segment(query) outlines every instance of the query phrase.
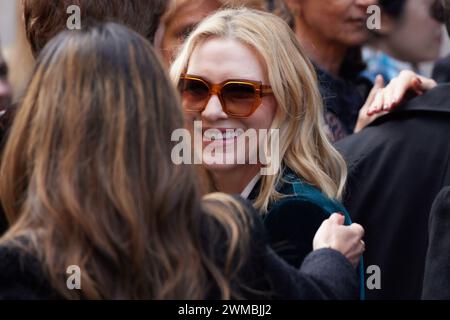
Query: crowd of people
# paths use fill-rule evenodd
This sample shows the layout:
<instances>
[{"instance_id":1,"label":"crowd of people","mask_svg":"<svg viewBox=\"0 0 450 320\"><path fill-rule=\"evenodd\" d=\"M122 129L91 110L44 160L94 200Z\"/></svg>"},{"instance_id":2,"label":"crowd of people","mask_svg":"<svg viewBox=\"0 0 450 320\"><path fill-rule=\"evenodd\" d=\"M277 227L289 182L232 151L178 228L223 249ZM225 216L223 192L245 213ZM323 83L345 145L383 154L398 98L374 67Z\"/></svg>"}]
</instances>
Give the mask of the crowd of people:
<instances>
[{"instance_id":1,"label":"crowd of people","mask_svg":"<svg viewBox=\"0 0 450 320\"><path fill-rule=\"evenodd\" d=\"M450 36L450 2L446 0L201 0L197 1L175 0L22 0L24 31L35 62L24 92L13 100L14 87L8 83L8 75L15 72L0 55L0 147L0 299L292 299L311 300L342 299L450 299L450 218L449 214L450 158L450 92L448 59L437 62L433 80L420 73L418 63L437 60L446 25ZM200 162L178 164L172 157L177 144L172 134L180 129L201 140L186 151ZM67 8L74 3L80 7L82 29L67 30ZM367 9L373 5L381 7L382 29L367 29ZM367 288L365 267L377 266L382 286ZM67 269L75 265L80 272L81 290L67 286ZM269 174L263 173L268 159L278 158L279 165ZM248 132L256 132L256 143L250 143ZM264 140L261 132L277 132ZM243 158L236 154L236 149L244 150Z\"/></svg>"}]
</instances>

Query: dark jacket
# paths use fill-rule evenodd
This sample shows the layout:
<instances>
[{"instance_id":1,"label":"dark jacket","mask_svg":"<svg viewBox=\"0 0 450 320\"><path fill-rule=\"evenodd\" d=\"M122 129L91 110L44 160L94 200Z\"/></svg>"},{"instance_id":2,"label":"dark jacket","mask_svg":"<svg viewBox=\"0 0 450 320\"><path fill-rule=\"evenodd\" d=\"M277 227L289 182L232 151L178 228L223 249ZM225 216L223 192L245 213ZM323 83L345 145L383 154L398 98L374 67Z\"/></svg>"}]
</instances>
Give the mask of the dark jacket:
<instances>
[{"instance_id":1,"label":"dark jacket","mask_svg":"<svg viewBox=\"0 0 450 320\"><path fill-rule=\"evenodd\" d=\"M295 299L308 300L331 299L356 299L358 292L355 270L344 256L338 252L330 249L324 249L313 252L305 259L300 270L290 266L277 256L268 246L265 240L265 232L262 222L253 211L250 218L252 225L250 255L236 282L231 284L234 287L250 287L252 291L241 291L246 299ZM2 246L0 250L0 299L53 299L58 298L58 294L52 289L45 277L40 265L33 256L23 254L17 249L12 249ZM223 252L224 239L219 239L223 230L210 230L204 233L205 246L214 245L218 253ZM218 299L217 289L212 288L208 297L210 299ZM224 260L223 254L218 254L217 262L219 266Z\"/></svg>"},{"instance_id":2,"label":"dark jacket","mask_svg":"<svg viewBox=\"0 0 450 320\"><path fill-rule=\"evenodd\" d=\"M427 299L450 300L450 186L443 189L439 194L434 202L430 216L429 227L429 243L426 262L422 298Z\"/></svg>"},{"instance_id":3,"label":"dark jacket","mask_svg":"<svg viewBox=\"0 0 450 320\"><path fill-rule=\"evenodd\" d=\"M314 236L324 220L328 219L332 213L339 212L347 215L346 223L349 224L349 217L345 208L337 201L330 199L315 187L304 182L289 170L286 170L276 190L285 197L269 204L268 211L264 216L264 225L271 245L275 252L291 265L298 268L302 263L304 259L312 250L312 245ZM259 193L260 186L258 183L255 187L250 196L251 200L255 199Z\"/></svg>"},{"instance_id":4,"label":"dark jacket","mask_svg":"<svg viewBox=\"0 0 450 320\"><path fill-rule=\"evenodd\" d=\"M421 295L427 239L428 218L432 203L438 193L445 185L450 184L450 84L435 88L425 95L416 98L389 114L380 118L360 133L339 141L336 145L346 160L349 168L349 179L344 204L349 211L353 221L363 225L366 231L365 238L366 246L365 261L367 266L376 265L381 268L382 290L369 290L366 297L374 299L419 299Z\"/></svg>"},{"instance_id":5,"label":"dark jacket","mask_svg":"<svg viewBox=\"0 0 450 320\"><path fill-rule=\"evenodd\" d=\"M338 76L335 76L323 70L319 67L315 66L318 78L319 89L324 102L324 115L326 123L330 131L331 141L337 141L353 133L358 119L359 111L365 102L374 83L360 74L366 67L362 60L359 48L353 48L348 53Z\"/></svg>"},{"instance_id":6,"label":"dark jacket","mask_svg":"<svg viewBox=\"0 0 450 320\"><path fill-rule=\"evenodd\" d=\"M324 71L317 68L319 87L324 103L324 114L326 123L328 126L333 141L337 141L353 133L358 117L359 111L364 104L366 97L366 93L360 90L362 79L356 79L350 80L334 76ZM367 88L371 84L369 80L365 80Z\"/></svg>"},{"instance_id":7,"label":"dark jacket","mask_svg":"<svg viewBox=\"0 0 450 320\"><path fill-rule=\"evenodd\" d=\"M435 80L439 83L446 83L450 82L450 55L448 55L448 56L436 62L436 63L433 70L432 77Z\"/></svg>"}]
</instances>

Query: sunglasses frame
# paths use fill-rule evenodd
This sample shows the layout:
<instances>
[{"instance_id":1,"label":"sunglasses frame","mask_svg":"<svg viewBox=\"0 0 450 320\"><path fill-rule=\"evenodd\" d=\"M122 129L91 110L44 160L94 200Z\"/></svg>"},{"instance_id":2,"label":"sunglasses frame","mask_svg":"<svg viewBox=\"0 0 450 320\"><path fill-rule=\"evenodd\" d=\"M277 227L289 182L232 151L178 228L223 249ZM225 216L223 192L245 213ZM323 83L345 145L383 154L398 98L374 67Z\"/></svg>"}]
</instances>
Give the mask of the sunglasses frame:
<instances>
[{"instance_id":1,"label":"sunglasses frame","mask_svg":"<svg viewBox=\"0 0 450 320\"><path fill-rule=\"evenodd\" d=\"M188 74L183 74L180 76L180 80L192 80L199 81L206 85L209 90L208 97L205 101L204 105L201 109L197 110L193 110L185 109L189 112L201 113L205 110L207 105L209 101L213 95L217 95L221 103L222 109L226 114L232 117L237 118L247 118L251 116L259 107L261 105L262 99L265 96L273 94L271 86L267 85L263 85L261 81L256 81L240 79L232 79L226 80L218 84L211 84L210 82L199 76L192 75ZM240 84L249 85L253 87L255 91L255 100L253 104L249 113L245 115L237 115L227 110L226 103L222 96L222 90L225 86L231 84Z\"/></svg>"}]
</instances>

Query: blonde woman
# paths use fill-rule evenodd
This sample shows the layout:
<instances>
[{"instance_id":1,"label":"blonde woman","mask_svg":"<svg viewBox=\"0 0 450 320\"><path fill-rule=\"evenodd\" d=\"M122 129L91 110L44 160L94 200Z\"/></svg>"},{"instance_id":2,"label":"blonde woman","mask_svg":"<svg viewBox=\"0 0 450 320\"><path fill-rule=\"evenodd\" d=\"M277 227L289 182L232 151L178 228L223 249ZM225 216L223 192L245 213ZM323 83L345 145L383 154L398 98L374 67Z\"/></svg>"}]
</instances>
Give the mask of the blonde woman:
<instances>
[{"instance_id":1,"label":"blonde woman","mask_svg":"<svg viewBox=\"0 0 450 320\"><path fill-rule=\"evenodd\" d=\"M312 240L321 223L335 211L346 215L346 223L350 223L345 208L339 203L346 180L346 167L344 161L327 139L324 129L322 104L313 67L299 45L294 34L286 23L274 15L249 9L230 9L219 12L208 18L193 31L172 67L171 76L181 92L183 107L187 116L188 125L194 133L203 135L203 148L196 148L197 156L211 177L213 189L230 194L239 194L251 200L263 217L272 244L286 261L295 266L300 266L305 257L312 249ZM271 138L257 148L247 145L245 136L239 133L257 129L259 133L264 130L277 129L279 136L279 153L271 149L274 144ZM279 156L280 166L273 175L260 176L263 162L252 163L246 160L256 157L262 150L266 159ZM237 157L230 149L243 142L246 152L245 164L238 164ZM223 148L224 164L218 163L207 150ZM223 137L212 137L218 131ZM203 126L190 125L198 121Z\"/></svg>"}]
</instances>

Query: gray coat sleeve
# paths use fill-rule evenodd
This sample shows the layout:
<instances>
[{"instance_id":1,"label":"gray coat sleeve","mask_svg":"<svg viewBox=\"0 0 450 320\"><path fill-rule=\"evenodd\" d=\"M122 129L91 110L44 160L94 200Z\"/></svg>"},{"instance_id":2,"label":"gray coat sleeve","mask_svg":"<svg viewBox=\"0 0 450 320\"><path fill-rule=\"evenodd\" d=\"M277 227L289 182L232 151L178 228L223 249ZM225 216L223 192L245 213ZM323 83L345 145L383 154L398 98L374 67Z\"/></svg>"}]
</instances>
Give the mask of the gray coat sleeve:
<instances>
[{"instance_id":1,"label":"gray coat sleeve","mask_svg":"<svg viewBox=\"0 0 450 320\"><path fill-rule=\"evenodd\" d=\"M358 299L358 284L357 273L349 261L340 253L331 249L322 249L310 253L305 259L300 269L297 269L289 265L278 257L272 250L269 250L267 266L267 273L270 277L275 290L281 294L280 298L285 299L314 300L349 300Z\"/></svg>"}]
</instances>

